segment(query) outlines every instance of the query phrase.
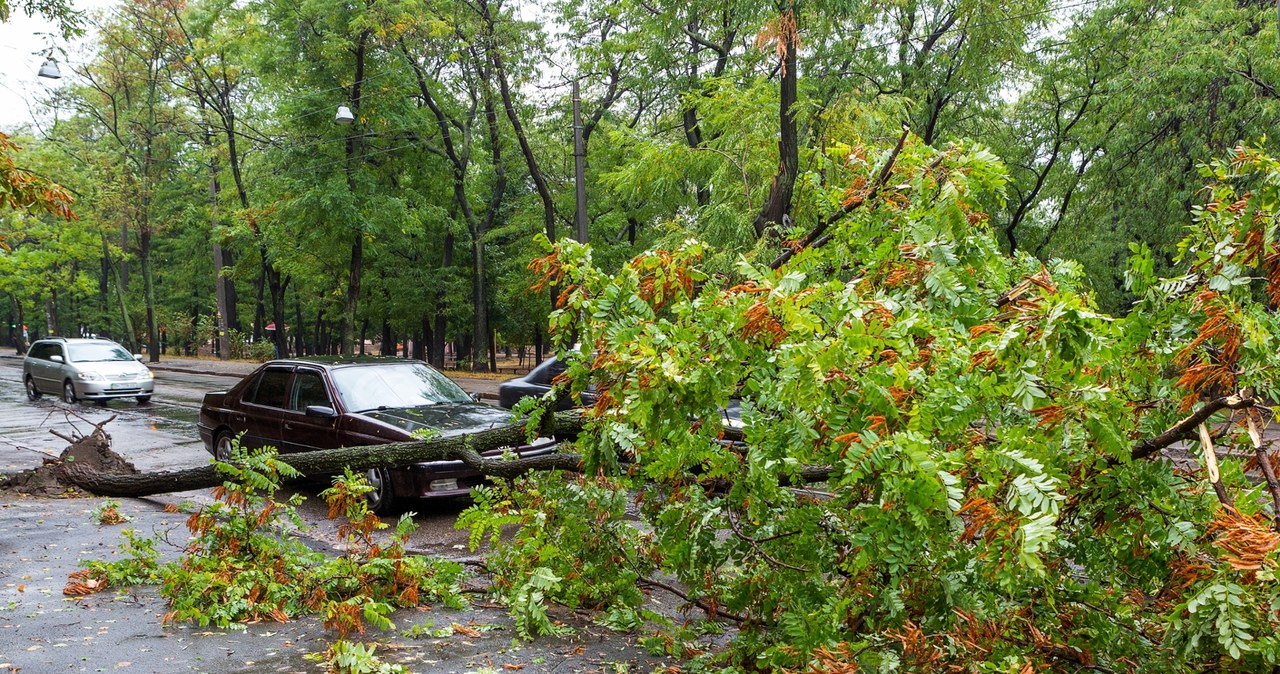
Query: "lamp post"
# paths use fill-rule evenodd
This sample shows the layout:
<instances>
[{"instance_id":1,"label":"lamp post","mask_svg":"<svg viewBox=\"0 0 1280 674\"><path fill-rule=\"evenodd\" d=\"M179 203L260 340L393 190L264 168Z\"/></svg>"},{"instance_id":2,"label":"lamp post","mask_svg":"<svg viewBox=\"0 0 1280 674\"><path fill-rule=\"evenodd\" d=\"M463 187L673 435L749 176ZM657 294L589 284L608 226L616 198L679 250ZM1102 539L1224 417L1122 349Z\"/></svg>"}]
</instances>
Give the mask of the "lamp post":
<instances>
[{"instance_id":1,"label":"lamp post","mask_svg":"<svg viewBox=\"0 0 1280 674\"><path fill-rule=\"evenodd\" d=\"M38 77L50 79L61 79L62 76L55 59L49 54L37 72Z\"/></svg>"}]
</instances>

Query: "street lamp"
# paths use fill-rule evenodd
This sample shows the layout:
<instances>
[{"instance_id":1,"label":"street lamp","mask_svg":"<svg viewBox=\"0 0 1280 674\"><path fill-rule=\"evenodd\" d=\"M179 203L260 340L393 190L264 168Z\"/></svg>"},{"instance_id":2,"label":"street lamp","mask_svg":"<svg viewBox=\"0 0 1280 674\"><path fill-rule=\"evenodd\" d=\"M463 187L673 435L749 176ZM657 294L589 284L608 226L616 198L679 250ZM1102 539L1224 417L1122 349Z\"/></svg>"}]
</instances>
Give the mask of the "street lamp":
<instances>
[{"instance_id":1,"label":"street lamp","mask_svg":"<svg viewBox=\"0 0 1280 674\"><path fill-rule=\"evenodd\" d=\"M339 105L336 112L335 121L337 123L344 126L352 124L354 121L354 117L349 107L345 105Z\"/></svg>"},{"instance_id":2,"label":"street lamp","mask_svg":"<svg viewBox=\"0 0 1280 674\"><path fill-rule=\"evenodd\" d=\"M56 62L52 56L47 56L45 61L38 70L38 77L52 79L60 79L62 76Z\"/></svg>"}]
</instances>

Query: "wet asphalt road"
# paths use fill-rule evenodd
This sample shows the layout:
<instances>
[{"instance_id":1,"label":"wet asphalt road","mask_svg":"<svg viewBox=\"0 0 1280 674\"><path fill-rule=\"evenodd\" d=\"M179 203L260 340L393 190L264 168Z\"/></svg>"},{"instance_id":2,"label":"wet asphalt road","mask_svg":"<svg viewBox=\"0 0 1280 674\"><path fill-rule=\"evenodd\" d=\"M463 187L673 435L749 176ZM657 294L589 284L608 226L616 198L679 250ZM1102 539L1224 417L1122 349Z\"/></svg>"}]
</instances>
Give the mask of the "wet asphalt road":
<instances>
[{"instance_id":1,"label":"wet asphalt road","mask_svg":"<svg viewBox=\"0 0 1280 674\"><path fill-rule=\"evenodd\" d=\"M88 559L109 560L119 554L120 531L126 527L160 540L161 559L176 559L187 539L186 513L165 512L166 505L188 508L210 502L207 490L122 500L121 511L132 519L126 525L98 525L92 513L102 499L46 499L0 494L0 673L123 672L166 674L181 672L321 672L304 654L323 650L334 637L313 616L286 623L258 623L227 630L189 625L162 625L166 604L153 587L120 588L77 599L62 596L68 575ZM22 390L20 360L0 356L0 472L14 472L39 466L44 458L58 455L67 443L49 432L82 433L115 414L106 429L112 436L112 448L146 472L199 466L210 459L195 430L196 413L204 392L229 388L239 377L156 370L156 394L148 405L130 400L68 405L49 395L30 403ZM578 631L570 637L523 642L517 639L505 610L474 594L472 606L460 611L427 607L394 614L395 629L366 636L381 643L379 654L416 672L472 673L500 671L600 673L655 670L673 662L649 656L631 636L613 633L592 624L588 616L552 611ZM465 502L414 505L418 527L410 546L423 554L467 560L477 557L465 548L466 535L452 527ZM318 550L341 546L314 488L300 489L307 500L299 510L311 528L304 534ZM669 596L652 596L649 609L674 612Z\"/></svg>"},{"instance_id":2,"label":"wet asphalt road","mask_svg":"<svg viewBox=\"0 0 1280 674\"><path fill-rule=\"evenodd\" d=\"M45 457L56 457L68 444L49 430L68 435L87 432L93 425L115 416L106 428L112 439L112 448L144 472L178 470L203 465L211 459L199 438L195 424L200 402L207 392L227 389L239 380L239 376L154 369L157 384L152 402L142 405L130 398L97 403L66 404L50 394L33 403L27 400L21 384L21 360L0 357L0 472L11 473L37 467ZM453 528L458 513L468 504L464 501L438 502L408 502L404 509L418 513L415 518L419 528L411 540L412 547L422 553L468 560L476 557L466 549L467 533ZM334 528L325 517L327 509L316 494L321 485L298 488L307 499L299 511L314 530L309 533L321 543L337 544ZM199 504L208 502L207 492L200 491L173 495L178 498Z\"/></svg>"}]
</instances>

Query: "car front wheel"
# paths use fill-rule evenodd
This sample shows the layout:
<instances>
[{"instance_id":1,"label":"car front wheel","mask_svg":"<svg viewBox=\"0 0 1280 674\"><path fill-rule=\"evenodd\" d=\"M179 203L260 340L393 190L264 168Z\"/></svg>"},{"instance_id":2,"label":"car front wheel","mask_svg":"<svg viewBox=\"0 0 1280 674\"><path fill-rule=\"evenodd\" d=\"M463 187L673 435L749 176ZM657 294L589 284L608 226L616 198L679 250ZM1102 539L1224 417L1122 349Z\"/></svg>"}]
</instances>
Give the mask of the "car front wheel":
<instances>
[{"instance_id":1,"label":"car front wheel","mask_svg":"<svg viewBox=\"0 0 1280 674\"><path fill-rule=\"evenodd\" d=\"M230 462L232 457L233 447L233 441L231 435L228 431L224 430L217 433L214 440L214 455L216 460L220 462Z\"/></svg>"},{"instance_id":2,"label":"car front wheel","mask_svg":"<svg viewBox=\"0 0 1280 674\"><path fill-rule=\"evenodd\" d=\"M29 374L25 380L25 387L27 396L30 401L37 401L42 395L36 386L33 378Z\"/></svg>"},{"instance_id":3,"label":"car front wheel","mask_svg":"<svg viewBox=\"0 0 1280 674\"><path fill-rule=\"evenodd\" d=\"M369 509L376 514L383 515L390 513L395 499L394 489L390 477L389 471L384 467L369 469L366 474L366 480L373 489L366 495Z\"/></svg>"},{"instance_id":4,"label":"car front wheel","mask_svg":"<svg viewBox=\"0 0 1280 674\"><path fill-rule=\"evenodd\" d=\"M148 403L151 399L151 395L141 395L136 397L137 402L140 404Z\"/></svg>"},{"instance_id":5,"label":"car front wheel","mask_svg":"<svg viewBox=\"0 0 1280 674\"><path fill-rule=\"evenodd\" d=\"M76 392L73 383L69 380L65 380L63 387L63 401L69 404L74 404L77 400Z\"/></svg>"}]
</instances>

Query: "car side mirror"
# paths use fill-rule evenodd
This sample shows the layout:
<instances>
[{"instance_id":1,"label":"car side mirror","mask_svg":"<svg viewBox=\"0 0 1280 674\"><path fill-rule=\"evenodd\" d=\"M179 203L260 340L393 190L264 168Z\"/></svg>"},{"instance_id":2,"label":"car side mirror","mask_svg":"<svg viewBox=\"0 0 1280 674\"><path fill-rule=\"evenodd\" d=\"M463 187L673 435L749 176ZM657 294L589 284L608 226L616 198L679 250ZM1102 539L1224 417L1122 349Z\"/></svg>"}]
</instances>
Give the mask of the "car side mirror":
<instances>
[{"instance_id":1,"label":"car side mirror","mask_svg":"<svg viewBox=\"0 0 1280 674\"><path fill-rule=\"evenodd\" d=\"M473 401L477 403L481 402L481 394L478 392L474 392L469 395Z\"/></svg>"},{"instance_id":2,"label":"car side mirror","mask_svg":"<svg viewBox=\"0 0 1280 674\"><path fill-rule=\"evenodd\" d=\"M49 358L51 361L60 363L64 362L63 356L59 355L51 355Z\"/></svg>"},{"instance_id":3,"label":"car side mirror","mask_svg":"<svg viewBox=\"0 0 1280 674\"><path fill-rule=\"evenodd\" d=\"M338 416L336 412L332 407L320 405L310 405L306 407L304 412L306 417L331 418Z\"/></svg>"},{"instance_id":4,"label":"car side mirror","mask_svg":"<svg viewBox=\"0 0 1280 674\"><path fill-rule=\"evenodd\" d=\"M133 354L133 358L138 362L142 362L143 358L143 354Z\"/></svg>"}]
</instances>

